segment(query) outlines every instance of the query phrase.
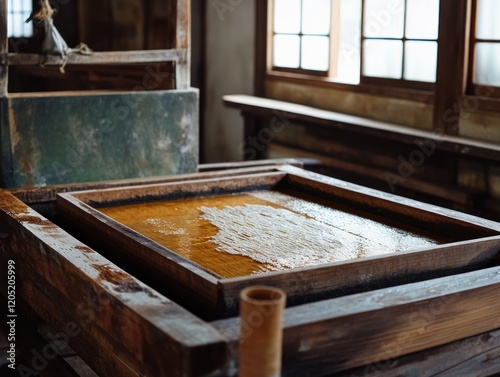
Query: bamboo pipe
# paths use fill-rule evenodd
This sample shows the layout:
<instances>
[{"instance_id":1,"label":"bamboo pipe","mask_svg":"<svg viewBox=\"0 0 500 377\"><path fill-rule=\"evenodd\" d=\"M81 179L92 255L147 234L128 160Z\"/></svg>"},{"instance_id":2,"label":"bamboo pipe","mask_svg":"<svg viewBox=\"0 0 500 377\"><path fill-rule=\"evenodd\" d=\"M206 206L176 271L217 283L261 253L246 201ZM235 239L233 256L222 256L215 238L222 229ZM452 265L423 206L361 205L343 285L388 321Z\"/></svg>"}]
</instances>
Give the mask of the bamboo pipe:
<instances>
[{"instance_id":1,"label":"bamboo pipe","mask_svg":"<svg viewBox=\"0 0 500 377\"><path fill-rule=\"evenodd\" d=\"M239 345L239 377L279 377L281 373L282 339L282 327L286 295L282 290L273 287L255 286L243 289L240 294L240 307L241 327Z\"/></svg>"}]
</instances>

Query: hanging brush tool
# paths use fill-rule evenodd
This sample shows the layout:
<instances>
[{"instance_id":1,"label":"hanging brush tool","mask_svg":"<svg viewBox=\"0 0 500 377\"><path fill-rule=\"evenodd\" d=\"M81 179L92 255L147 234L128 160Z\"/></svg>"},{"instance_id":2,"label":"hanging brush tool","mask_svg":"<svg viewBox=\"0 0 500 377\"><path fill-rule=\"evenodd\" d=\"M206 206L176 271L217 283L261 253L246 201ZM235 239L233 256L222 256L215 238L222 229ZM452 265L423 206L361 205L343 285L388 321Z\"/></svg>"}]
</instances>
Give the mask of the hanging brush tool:
<instances>
[{"instance_id":1,"label":"hanging brush tool","mask_svg":"<svg viewBox=\"0 0 500 377\"><path fill-rule=\"evenodd\" d=\"M40 0L40 8L39 12L30 16L26 21L36 20L43 23L45 32L45 38L42 44L42 53L44 57L40 64L42 67L47 60L49 55L57 55L62 58L63 62L60 68L61 73L65 73L64 69L66 65L69 54L74 52L83 54L90 55L91 51L86 44L81 43L75 48L69 48L64 39L54 25L53 21L53 17L55 13L48 0Z\"/></svg>"}]
</instances>

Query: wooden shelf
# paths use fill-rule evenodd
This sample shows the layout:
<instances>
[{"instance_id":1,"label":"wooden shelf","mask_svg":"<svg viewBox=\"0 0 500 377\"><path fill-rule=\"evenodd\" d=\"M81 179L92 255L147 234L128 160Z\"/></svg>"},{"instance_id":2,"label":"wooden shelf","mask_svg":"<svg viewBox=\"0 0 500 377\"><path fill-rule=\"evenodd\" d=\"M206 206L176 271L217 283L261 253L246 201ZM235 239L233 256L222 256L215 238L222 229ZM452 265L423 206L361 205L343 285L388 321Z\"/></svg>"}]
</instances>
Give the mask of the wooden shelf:
<instances>
[{"instance_id":1,"label":"wooden shelf","mask_svg":"<svg viewBox=\"0 0 500 377\"><path fill-rule=\"evenodd\" d=\"M436 149L454 153L463 156L471 156L500 162L500 145L484 141L472 140L457 136L445 135L437 131L429 131L414 129L399 125L382 122L360 117L315 108L283 101L245 95L227 95L222 97L225 105L239 109L245 114L256 117L284 117L295 122L306 122L310 124L331 128L333 130L344 130L366 135L381 137L390 140L412 144L418 141L432 142Z\"/></svg>"},{"instance_id":2,"label":"wooden shelf","mask_svg":"<svg viewBox=\"0 0 500 377\"><path fill-rule=\"evenodd\" d=\"M181 62L186 60L188 55L188 49L169 49L167 50L151 50L129 51L105 52L93 52L89 55L77 53L70 53L67 57L66 64L71 65L92 65L125 64L165 62L170 61ZM0 57L0 64L12 66L15 65L38 65L42 60L44 55L36 54L10 53ZM64 59L60 56L50 55L44 63L46 65L60 65L64 63Z\"/></svg>"}]
</instances>

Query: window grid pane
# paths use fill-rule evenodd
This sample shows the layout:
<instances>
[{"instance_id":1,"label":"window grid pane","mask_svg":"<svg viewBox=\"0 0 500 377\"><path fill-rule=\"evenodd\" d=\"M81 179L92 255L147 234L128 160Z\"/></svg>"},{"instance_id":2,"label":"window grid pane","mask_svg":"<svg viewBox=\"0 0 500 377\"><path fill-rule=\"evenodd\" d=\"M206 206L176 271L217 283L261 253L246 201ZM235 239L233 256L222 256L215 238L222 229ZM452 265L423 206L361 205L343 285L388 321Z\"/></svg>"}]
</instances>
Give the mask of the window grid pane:
<instances>
[{"instance_id":1,"label":"window grid pane","mask_svg":"<svg viewBox=\"0 0 500 377\"><path fill-rule=\"evenodd\" d=\"M289 68L329 72L331 16L331 0L274 0L273 28L274 32L273 45L273 63L274 67Z\"/></svg>"},{"instance_id":2,"label":"window grid pane","mask_svg":"<svg viewBox=\"0 0 500 377\"><path fill-rule=\"evenodd\" d=\"M498 17L500 13L500 1L496 0L478 0L477 19L476 38L481 39L500 40L500 24L498 21Z\"/></svg>"},{"instance_id":3,"label":"window grid pane","mask_svg":"<svg viewBox=\"0 0 500 377\"><path fill-rule=\"evenodd\" d=\"M407 0L406 27L406 38L412 39L437 40L439 30L439 0Z\"/></svg>"},{"instance_id":4,"label":"window grid pane","mask_svg":"<svg viewBox=\"0 0 500 377\"><path fill-rule=\"evenodd\" d=\"M403 49L403 43L398 40L379 40L372 39L368 40L365 40L363 46L364 50L363 61L363 74L366 76L383 78L402 79L402 73Z\"/></svg>"},{"instance_id":5,"label":"window grid pane","mask_svg":"<svg viewBox=\"0 0 500 377\"><path fill-rule=\"evenodd\" d=\"M436 79L437 61L437 42L439 26L439 0L404 0L397 2L390 0L364 0L365 7L364 11L363 40L363 75L369 77L416 81L434 83ZM394 60L399 56L399 64Z\"/></svg>"},{"instance_id":6,"label":"window grid pane","mask_svg":"<svg viewBox=\"0 0 500 377\"><path fill-rule=\"evenodd\" d=\"M500 86L500 70L498 67L498 61L500 61L500 43L476 43L475 64L475 72L473 80L474 84L494 86Z\"/></svg>"},{"instance_id":7,"label":"window grid pane","mask_svg":"<svg viewBox=\"0 0 500 377\"><path fill-rule=\"evenodd\" d=\"M431 83L436 81L437 57L437 42L429 41L407 41L405 44L405 54L404 75L404 79Z\"/></svg>"},{"instance_id":8,"label":"window grid pane","mask_svg":"<svg viewBox=\"0 0 500 377\"><path fill-rule=\"evenodd\" d=\"M9 0L7 3L7 7L8 37L29 37L33 36L33 23L25 23L25 20L28 19L33 10L31 0Z\"/></svg>"}]
</instances>

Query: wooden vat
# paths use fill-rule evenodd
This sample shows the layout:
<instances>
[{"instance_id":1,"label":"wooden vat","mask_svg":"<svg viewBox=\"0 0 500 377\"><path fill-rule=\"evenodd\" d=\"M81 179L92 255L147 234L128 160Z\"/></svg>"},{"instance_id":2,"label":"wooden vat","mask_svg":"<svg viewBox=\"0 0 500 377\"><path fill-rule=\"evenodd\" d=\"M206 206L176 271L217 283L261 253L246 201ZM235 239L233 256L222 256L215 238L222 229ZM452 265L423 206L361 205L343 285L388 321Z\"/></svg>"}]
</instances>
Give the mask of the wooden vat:
<instances>
[{"instance_id":1,"label":"wooden vat","mask_svg":"<svg viewBox=\"0 0 500 377\"><path fill-rule=\"evenodd\" d=\"M284 325L283 376L410 376L491 376L500 372L500 266L500 236L490 236L438 246L434 250L411 251L384 257L340 263L347 272L340 278L335 277L340 268L323 278L339 285L361 266L373 274L372 282L379 281L379 287L353 280L356 284L337 292L339 297L296 305L285 310ZM238 354L239 324L237 317L208 322L199 320L194 315L101 255L113 253L105 249L96 252L76 233L72 236L24 203L54 215L55 221L66 228L65 222L55 216L55 193L98 188L103 191L146 184L156 186L251 175L280 171L293 180L324 181L317 176L294 170L261 168L257 169L240 169L153 179L104 182L13 191L23 202L0 189L0 262L5 266L7 260L14 260L18 267L16 297L19 314L52 326L56 332L64 332L68 323L76 324L78 332L73 332L67 342L100 376L237 376ZM336 181L328 181L337 187L329 193L349 200L349 194L363 193L365 202L377 213L392 213L398 220L414 211L432 227L443 225L443 232L459 228L468 238L498 232L498 224ZM283 273L269 273L266 279L274 278L275 285L282 284ZM3 282L0 289L4 295L7 289Z\"/></svg>"},{"instance_id":2,"label":"wooden vat","mask_svg":"<svg viewBox=\"0 0 500 377\"><path fill-rule=\"evenodd\" d=\"M499 234L500 229L496 223L370 190L289 166L258 168L223 177L193 177L183 181L84 191L60 194L57 200L58 211L63 218L88 239L110 259L153 287L204 319L228 318L237 314L239 293L242 288L252 285L271 285L285 289L291 306L320 300L495 266L497 261L491 247L496 241L489 238ZM245 248L257 246L256 252L272 248L285 250L280 256L299 242L304 252L293 254L298 259L309 251L314 257L310 264L286 260L282 264L264 263L234 254L234 249L245 254ZM278 232L277 239L289 238L293 241L280 244L266 241ZM320 257L337 248L348 257L339 258L335 252L329 259ZM163 224L164 229L143 229L144 222ZM270 217L263 225L253 216ZM233 223L225 230L220 226L244 218L241 223ZM363 255L377 253L377 242L383 254L369 257ZM249 238L253 243L240 245L242 238ZM227 233L239 231L241 235L237 237ZM183 253L181 242L188 242ZM274 217L282 211L288 216ZM278 219L286 224L274 226ZM356 250L351 244L360 244ZM173 239L171 246L164 244ZM293 232L286 232L288 225Z\"/></svg>"}]
</instances>

